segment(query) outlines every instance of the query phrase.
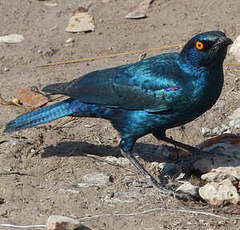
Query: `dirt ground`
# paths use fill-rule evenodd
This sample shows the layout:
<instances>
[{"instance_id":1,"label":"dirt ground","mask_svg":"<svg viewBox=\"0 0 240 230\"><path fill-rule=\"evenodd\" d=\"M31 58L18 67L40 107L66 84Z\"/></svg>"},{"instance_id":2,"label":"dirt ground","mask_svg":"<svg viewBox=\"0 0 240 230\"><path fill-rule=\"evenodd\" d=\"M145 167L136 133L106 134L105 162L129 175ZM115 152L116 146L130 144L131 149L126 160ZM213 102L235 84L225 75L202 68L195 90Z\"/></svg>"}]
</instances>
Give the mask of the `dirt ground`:
<instances>
[{"instance_id":1,"label":"dirt ground","mask_svg":"<svg viewBox=\"0 0 240 230\"><path fill-rule=\"evenodd\" d=\"M49 215L57 214L77 218L106 214L114 214L87 219L83 223L91 229L125 230L186 229L239 229L240 221L233 219L240 216L240 206L211 207L202 201L180 201L171 197L160 197L153 188L136 187L124 183L125 177L142 178L132 166L116 167L103 161L108 156L117 156L119 139L117 132L111 127L110 123L104 120L82 118L59 129L53 129L60 121L56 121L39 128L33 128L9 135L0 136L0 141L18 139L22 144L15 146L13 142L6 142L0 145L0 172L10 171L26 173L26 175L0 175L0 197L6 200L0 206L0 223L8 223L20 225L45 224ZM18 88L35 86L40 89L50 83L68 81L88 72L138 61L139 55L133 55L82 63L40 68L36 67L43 63L81 58L170 45L186 41L197 33L212 30L221 30L234 40L240 32L239 16L240 8L240 0L177 0L157 0L150 6L147 19L131 20L123 18L131 8L141 0L113 0L104 4L97 0L93 0L89 12L94 16L96 27L94 32L73 34L65 32L65 28L73 11L87 1L71 0L56 0L57 6L46 6L44 1L30 0L0 0L0 35L16 33L24 35L25 40L17 44L8 44L0 43L0 63L10 70L0 73L0 92L3 98L10 101L15 97ZM240 69L229 67L224 69L225 75L225 85L221 97L213 108L201 117L182 128L174 128L167 133L177 140L195 145L204 140L201 134L201 127L213 128L223 123L228 123L228 117L240 105ZM151 168L151 155L160 144L153 136L149 135L140 139L133 150L143 157L140 160L149 171L157 177L158 173ZM99 172L111 175L113 181L110 185L102 187L75 188L71 185L81 183L84 174ZM0 105L0 126L2 131L6 123L25 111L18 107ZM187 212L191 210L197 212L205 212L222 216L222 218L206 214ZM65 41L69 38L75 39L74 45L66 45ZM147 54L147 57L161 53L156 51ZM225 63L233 62L228 56ZM136 215L117 215L132 213Z\"/></svg>"}]
</instances>

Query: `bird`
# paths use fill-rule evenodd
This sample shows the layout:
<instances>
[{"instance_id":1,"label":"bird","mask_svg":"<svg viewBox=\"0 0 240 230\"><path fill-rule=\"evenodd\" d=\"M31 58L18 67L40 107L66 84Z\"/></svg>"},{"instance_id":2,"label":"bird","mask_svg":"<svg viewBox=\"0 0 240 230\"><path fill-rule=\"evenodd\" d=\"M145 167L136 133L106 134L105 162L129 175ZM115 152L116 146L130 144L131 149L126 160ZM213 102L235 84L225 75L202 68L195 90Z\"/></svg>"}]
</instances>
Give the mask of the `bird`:
<instances>
[{"instance_id":1,"label":"bird","mask_svg":"<svg viewBox=\"0 0 240 230\"><path fill-rule=\"evenodd\" d=\"M128 159L139 171L145 177L164 194L173 195L180 198L180 194L176 193L165 188L143 167L132 153L133 146L140 137L151 134L158 139L188 150L192 152L197 151L195 147L179 142L166 136L166 130L174 127L181 126L195 119L211 108L220 96L224 82L223 63L227 53L227 49L228 45L233 44L232 40L220 31L207 31L196 35L187 42L180 52L174 52L156 55L134 63L119 66L90 72L76 79L69 82L57 83L46 86L41 91L52 94L61 94L69 97L67 99L19 116L7 124L3 133L8 133L35 126L61 118L65 116L80 117L91 117L109 120L113 126L119 133L121 139L119 145L122 155Z\"/></svg>"}]
</instances>

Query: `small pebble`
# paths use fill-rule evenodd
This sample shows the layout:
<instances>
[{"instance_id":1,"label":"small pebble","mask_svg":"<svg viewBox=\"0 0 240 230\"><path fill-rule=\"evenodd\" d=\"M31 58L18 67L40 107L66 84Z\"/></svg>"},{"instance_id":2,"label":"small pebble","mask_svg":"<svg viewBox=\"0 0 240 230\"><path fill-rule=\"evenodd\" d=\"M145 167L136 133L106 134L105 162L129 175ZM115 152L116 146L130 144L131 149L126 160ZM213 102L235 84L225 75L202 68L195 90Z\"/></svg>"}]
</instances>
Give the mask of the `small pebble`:
<instances>
[{"instance_id":1,"label":"small pebble","mask_svg":"<svg viewBox=\"0 0 240 230\"><path fill-rule=\"evenodd\" d=\"M229 126L235 128L240 128L240 117L236 118L232 120L229 122Z\"/></svg>"},{"instance_id":2,"label":"small pebble","mask_svg":"<svg viewBox=\"0 0 240 230\"><path fill-rule=\"evenodd\" d=\"M47 230L73 230L77 229L82 230L86 229L85 230L89 229L80 223L79 221L68 217L56 215L52 215L54 216L49 216L48 220L47 221Z\"/></svg>"},{"instance_id":3,"label":"small pebble","mask_svg":"<svg viewBox=\"0 0 240 230\"><path fill-rule=\"evenodd\" d=\"M35 149L31 149L30 151L32 155L33 154L35 153Z\"/></svg>"},{"instance_id":4,"label":"small pebble","mask_svg":"<svg viewBox=\"0 0 240 230\"><path fill-rule=\"evenodd\" d=\"M212 131L212 133L218 136L222 134L226 131L227 131L229 127L223 124L222 124L219 126L215 127Z\"/></svg>"},{"instance_id":5,"label":"small pebble","mask_svg":"<svg viewBox=\"0 0 240 230\"><path fill-rule=\"evenodd\" d=\"M201 131L201 132L204 137L208 137L212 136L212 132L210 128L203 127Z\"/></svg>"},{"instance_id":6,"label":"small pebble","mask_svg":"<svg viewBox=\"0 0 240 230\"><path fill-rule=\"evenodd\" d=\"M53 7L57 6L57 3L55 2L51 2L53 3L45 3L44 5L51 7Z\"/></svg>"},{"instance_id":7,"label":"small pebble","mask_svg":"<svg viewBox=\"0 0 240 230\"><path fill-rule=\"evenodd\" d=\"M66 44L71 43L73 43L75 40L74 39L70 37L71 38L68 38L65 42Z\"/></svg>"},{"instance_id":8,"label":"small pebble","mask_svg":"<svg viewBox=\"0 0 240 230\"><path fill-rule=\"evenodd\" d=\"M1 42L6 43L18 43L23 41L24 39L23 35L19 34L11 34L4 36L0 36L0 44Z\"/></svg>"},{"instance_id":9,"label":"small pebble","mask_svg":"<svg viewBox=\"0 0 240 230\"><path fill-rule=\"evenodd\" d=\"M240 118L240 108L237 108L232 114L228 116L229 119L234 120L235 119ZM239 77L238 80L239 82Z\"/></svg>"},{"instance_id":10,"label":"small pebble","mask_svg":"<svg viewBox=\"0 0 240 230\"><path fill-rule=\"evenodd\" d=\"M90 184L94 184L98 186L108 185L111 181L111 176L103 174L104 173L95 173L93 174L87 174L83 176L83 178L84 182Z\"/></svg>"},{"instance_id":11,"label":"small pebble","mask_svg":"<svg viewBox=\"0 0 240 230\"><path fill-rule=\"evenodd\" d=\"M128 177L124 179L123 182L124 184L129 185L131 184L132 185L135 187L141 187L148 188L152 187L152 185L148 183L146 182L148 181L139 180L134 178L130 178Z\"/></svg>"},{"instance_id":12,"label":"small pebble","mask_svg":"<svg viewBox=\"0 0 240 230\"><path fill-rule=\"evenodd\" d=\"M78 194L79 194L79 191L70 189L59 189L59 192L67 193Z\"/></svg>"},{"instance_id":13,"label":"small pebble","mask_svg":"<svg viewBox=\"0 0 240 230\"><path fill-rule=\"evenodd\" d=\"M17 98L13 98L12 100L12 104L13 103L16 105L20 105L21 103L19 99Z\"/></svg>"},{"instance_id":14,"label":"small pebble","mask_svg":"<svg viewBox=\"0 0 240 230\"><path fill-rule=\"evenodd\" d=\"M7 66L3 65L2 64L1 69L3 73L6 72L10 71L9 70L9 68Z\"/></svg>"},{"instance_id":15,"label":"small pebble","mask_svg":"<svg viewBox=\"0 0 240 230\"><path fill-rule=\"evenodd\" d=\"M178 187L176 191L179 191L190 195L195 197L199 197L199 187L191 184L192 183L186 182L185 183Z\"/></svg>"},{"instance_id":16,"label":"small pebble","mask_svg":"<svg viewBox=\"0 0 240 230\"><path fill-rule=\"evenodd\" d=\"M236 61L240 62L240 34L234 41L233 45L230 47L229 54L235 58L236 60Z\"/></svg>"},{"instance_id":17,"label":"small pebble","mask_svg":"<svg viewBox=\"0 0 240 230\"><path fill-rule=\"evenodd\" d=\"M93 174L87 174L83 176L83 179L84 183L81 183L73 185L73 187L82 188L97 186L98 187L110 185L112 181L112 177L108 175L106 175L102 173L95 173Z\"/></svg>"},{"instance_id":18,"label":"small pebble","mask_svg":"<svg viewBox=\"0 0 240 230\"><path fill-rule=\"evenodd\" d=\"M123 157L117 157L109 156L105 158L105 161L108 162L115 164L122 165L126 166L124 165L130 166L131 164L131 163L127 158Z\"/></svg>"},{"instance_id":19,"label":"small pebble","mask_svg":"<svg viewBox=\"0 0 240 230\"><path fill-rule=\"evenodd\" d=\"M203 127L201 131L203 136L206 137L210 137L222 135L224 133L231 133L230 127L228 125L222 124L212 129L204 127Z\"/></svg>"}]
</instances>

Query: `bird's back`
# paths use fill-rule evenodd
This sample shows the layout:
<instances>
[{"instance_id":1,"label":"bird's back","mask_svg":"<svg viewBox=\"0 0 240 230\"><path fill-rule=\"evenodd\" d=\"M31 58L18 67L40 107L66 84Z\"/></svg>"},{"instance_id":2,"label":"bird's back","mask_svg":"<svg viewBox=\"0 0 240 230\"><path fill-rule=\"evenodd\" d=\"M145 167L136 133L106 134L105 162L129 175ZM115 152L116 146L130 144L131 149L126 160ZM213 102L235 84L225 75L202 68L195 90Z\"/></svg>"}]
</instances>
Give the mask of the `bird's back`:
<instances>
[{"instance_id":1,"label":"bird's back","mask_svg":"<svg viewBox=\"0 0 240 230\"><path fill-rule=\"evenodd\" d=\"M148 58L132 64L95 71L87 74L69 83L61 83L48 86L43 89L46 92L63 94L79 100L85 103L95 104L112 108L118 108L130 110L144 110L150 112L165 112L168 110L185 110L201 102L203 106L197 110L208 110L213 102L220 92L207 91L214 85L223 85L219 83L219 77L210 78L208 70L203 68L201 71L197 71L193 68L188 68L178 53L167 53ZM215 78L215 82L211 80ZM209 100L209 104L205 103Z\"/></svg>"}]
</instances>

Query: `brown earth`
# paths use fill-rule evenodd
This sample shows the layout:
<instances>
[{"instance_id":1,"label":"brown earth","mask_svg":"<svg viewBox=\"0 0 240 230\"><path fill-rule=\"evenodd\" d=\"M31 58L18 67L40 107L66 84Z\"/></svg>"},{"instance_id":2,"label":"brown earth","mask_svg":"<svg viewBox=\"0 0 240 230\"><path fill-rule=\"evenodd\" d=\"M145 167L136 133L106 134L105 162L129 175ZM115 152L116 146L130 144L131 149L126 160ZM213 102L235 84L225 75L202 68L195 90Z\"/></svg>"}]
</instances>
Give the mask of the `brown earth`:
<instances>
[{"instance_id":1,"label":"brown earth","mask_svg":"<svg viewBox=\"0 0 240 230\"><path fill-rule=\"evenodd\" d=\"M6 136L2 136L1 140L19 139L23 141L22 145L14 146L6 142L0 145L0 173L4 171L14 171L23 172L28 175L0 175L0 197L4 198L5 203L0 204L0 223L10 223L19 225L44 224L48 216L55 214L79 218L90 215L123 213L121 214L140 213L145 210L156 209L148 213L129 216L105 216L89 219L83 223L92 229L146 229L239 229L240 221L233 219L240 216L240 206L209 207L206 203L198 201L183 202L170 197L160 199L153 188L134 187L123 182L127 176L142 178L132 166L117 167L104 163L105 156L116 156L119 152L117 147L119 140L118 134L106 120L82 118L59 129L52 129L60 121L56 121L39 128L33 128ZM95 19L96 28L95 32L70 34L64 31L72 12L80 6L83 1L73 0L57 0L57 7L44 6L45 1L27 0L0 0L0 35L15 33L21 34L26 38L23 42L16 44L0 44L0 63L10 69L0 74L1 96L10 102L16 94L18 88L35 86L40 89L47 84L71 80L90 71L138 61L139 55L126 56L89 62L42 68L36 67L41 64L62 60L67 60L156 47L174 44L186 41L197 33L212 30L221 30L234 39L240 32L239 16L240 8L240 0L178 0L156 0L150 7L147 19L129 20L124 18L130 8L140 1L122 0L113 0L105 4L95 0L89 10ZM228 117L240 105L240 72L238 68L225 68L225 85L221 97L213 108L198 119L186 125L185 129L177 128L169 131L168 134L185 143L196 145L204 140L201 134L201 127L213 128L223 123L228 123ZM87 173L101 172L112 176L113 184L103 187L73 188L72 185L82 182L82 177ZM140 139L133 150L140 155L147 154L155 151L160 143L149 135ZM0 105L0 123L2 131L7 122L24 112L20 107ZM226 219L207 215L188 213L179 210L189 210L213 213L230 218ZM149 169L152 161L146 157L140 160L156 177L159 173ZM122 202L106 202L113 196L122 199ZM64 42L70 37L76 40L71 47ZM150 56L160 53L156 51L146 55ZM226 63L232 62L228 56Z\"/></svg>"}]
</instances>

